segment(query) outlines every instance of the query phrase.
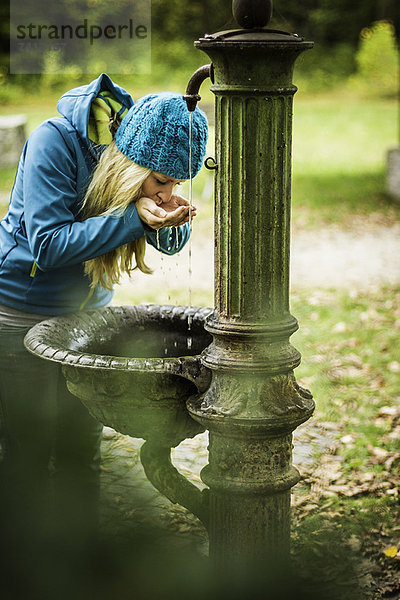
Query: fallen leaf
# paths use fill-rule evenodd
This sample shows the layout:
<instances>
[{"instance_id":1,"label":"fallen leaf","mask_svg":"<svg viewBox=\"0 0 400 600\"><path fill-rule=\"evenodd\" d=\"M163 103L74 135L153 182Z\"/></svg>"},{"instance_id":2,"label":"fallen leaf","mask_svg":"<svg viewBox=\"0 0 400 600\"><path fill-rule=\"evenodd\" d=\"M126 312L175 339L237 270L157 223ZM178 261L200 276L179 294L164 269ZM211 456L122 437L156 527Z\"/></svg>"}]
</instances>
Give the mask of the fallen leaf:
<instances>
[{"instance_id":1,"label":"fallen leaf","mask_svg":"<svg viewBox=\"0 0 400 600\"><path fill-rule=\"evenodd\" d=\"M349 538L347 543L351 550L355 552L359 552L361 549L362 545L362 541L357 536L353 534Z\"/></svg>"},{"instance_id":2,"label":"fallen leaf","mask_svg":"<svg viewBox=\"0 0 400 600\"><path fill-rule=\"evenodd\" d=\"M363 367L363 363L361 359L358 355L354 353L350 353L350 354L344 356L343 359L346 362L360 369Z\"/></svg>"},{"instance_id":3,"label":"fallen leaf","mask_svg":"<svg viewBox=\"0 0 400 600\"><path fill-rule=\"evenodd\" d=\"M392 361L392 362L388 364L388 369L393 372L400 372L400 363L396 361Z\"/></svg>"},{"instance_id":4,"label":"fallen leaf","mask_svg":"<svg viewBox=\"0 0 400 600\"><path fill-rule=\"evenodd\" d=\"M372 446L371 444L368 444L367 447L370 452L378 461L379 462L380 461L384 462L386 460L390 457L390 452L382 448Z\"/></svg>"},{"instance_id":5,"label":"fallen leaf","mask_svg":"<svg viewBox=\"0 0 400 600\"><path fill-rule=\"evenodd\" d=\"M396 416L397 413L400 412L400 408L395 406L385 406L381 408L378 413L378 416Z\"/></svg>"},{"instance_id":6,"label":"fallen leaf","mask_svg":"<svg viewBox=\"0 0 400 600\"><path fill-rule=\"evenodd\" d=\"M384 550L384 553L387 557L392 558L396 557L398 550L397 546L391 545L393 546L391 546Z\"/></svg>"},{"instance_id":7,"label":"fallen leaf","mask_svg":"<svg viewBox=\"0 0 400 600\"><path fill-rule=\"evenodd\" d=\"M324 422L320 422L319 424L322 429L333 431L338 431L340 428L340 424L335 422L330 422L322 421Z\"/></svg>"},{"instance_id":8,"label":"fallen leaf","mask_svg":"<svg viewBox=\"0 0 400 600\"><path fill-rule=\"evenodd\" d=\"M355 496L362 494L365 490L361 487L356 486L352 485L330 485L329 487L329 491L338 494L348 497L352 497Z\"/></svg>"},{"instance_id":9,"label":"fallen leaf","mask_svg":"<svg viewBox=\"0 0 400 600\"><path fill-rule=\"evenodd\" d=\"M375 480L376 476L374 472L369 471L361 474L360 474L359 478L362 483L364 483L371 482Z\"/></svg>"},{"instance_id":10,"label":"fallen leaf","mask_svg":"<svg viewBox=\"0 0 400 600\"><path fill-rule=\"evenodd\" d=\"M341 438L340 437L340 442L342 442L344 444L350 444L354 442L355 440L354 436L350 434L346 435Z\"/></svg>"},{"instance_id":11,"label":"fallen leaf","mask_svg":"<svg viewBox=\"0 0 400 600\"><path fill-rule=\"evenodd\" d=\"M400 459L400 454L398 451L390 456L389 457L385 462L385 468L388 470L390 470L393 465L396 461Z\"/></svg>"},{"instance_id":12,"label":"fallen leaf","mask_svg":"<svg viewBox=\"0 0 400 600\"><path fill-rule=\"evenodd\" d=\"M308 361L312 363L323 363L326 361L326 357L324 355L318 354L312 355L314 356L309 357Z\"/></svg>"},{"instance_id":13,"label":"fallen leaf","mask_svg":"<svg viewBox=\"0 0 400 600\"><path fill-rule=\"evenodd\" d=\"M389 439L397 440L400 439L400 427L396 427L394 430L389 433L388 433L386 437Z\"/></svg>"}]
</instances>

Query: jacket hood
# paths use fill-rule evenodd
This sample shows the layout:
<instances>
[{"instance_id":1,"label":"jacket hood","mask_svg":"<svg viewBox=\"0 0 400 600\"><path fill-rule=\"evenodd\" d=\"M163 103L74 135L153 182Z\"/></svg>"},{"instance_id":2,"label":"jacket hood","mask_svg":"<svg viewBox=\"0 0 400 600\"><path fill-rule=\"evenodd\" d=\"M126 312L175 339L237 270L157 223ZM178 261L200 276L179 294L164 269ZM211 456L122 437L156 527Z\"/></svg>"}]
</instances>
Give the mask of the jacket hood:
<instances>
[{"instance_id":1,"label":"jacket hood","mask_svg":"<svg viewBox=\"0 0 400 600\"><path fill-rule=\"evenodd\" d=\"M88 84L70 90L63 95L59 100L57 104L57 109L60 114L66 118L77 131L80 137L89 145L88 126L92 101L97 98L101 92L109 92L121 106L121 114L134 105L133 101L129 93L113 82L107 74L102 73L99 77Z\"/></svg>"}]
</instances>

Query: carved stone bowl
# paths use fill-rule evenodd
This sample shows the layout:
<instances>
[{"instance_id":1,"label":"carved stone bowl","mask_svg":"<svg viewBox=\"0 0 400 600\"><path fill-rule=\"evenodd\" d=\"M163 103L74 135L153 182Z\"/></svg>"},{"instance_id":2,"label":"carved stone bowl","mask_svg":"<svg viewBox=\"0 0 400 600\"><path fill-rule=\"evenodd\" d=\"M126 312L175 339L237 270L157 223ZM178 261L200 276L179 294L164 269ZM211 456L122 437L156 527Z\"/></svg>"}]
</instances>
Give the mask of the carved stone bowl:
<instances>
[{"instance_id":1,"label":"carved stone bowl","mask_svg":"<svg viewBox=\"0 0 400 600\"><path fill-rule=\"evenodd\" d=\"M81 400L96 419L122 433L156 442L159 446L170 447L176 446L185 438L192 437L204 429L188 415L185 401L192 395L205 391L209 385L210 372L201 364L199 355L211 342L211 335L204 330L205 319L212 314L212 309L176 306L139 305L137 306L112 307L70 314L40 322L29 331L25 339L26 348L32 353L42 358L61 364L69 390Z\"/></svg>"}]
</instances>

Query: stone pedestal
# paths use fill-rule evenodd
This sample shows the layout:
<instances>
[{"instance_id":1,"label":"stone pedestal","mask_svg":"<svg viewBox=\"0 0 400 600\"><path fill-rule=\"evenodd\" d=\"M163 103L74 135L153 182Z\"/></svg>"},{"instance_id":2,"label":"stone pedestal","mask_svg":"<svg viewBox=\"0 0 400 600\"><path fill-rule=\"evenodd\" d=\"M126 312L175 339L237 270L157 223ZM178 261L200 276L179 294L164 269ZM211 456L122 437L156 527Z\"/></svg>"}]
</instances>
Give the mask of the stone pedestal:
<instances>
[{"instance_id":1,"label":"stone pedestal","mask_svg":"<svg viewBox=\"0 0 400 600\"><path fill-rule=\"evenodd\" d=\"M26 140L26 125L27 119L25 115L11 115L0 117L0 168L7 167L12 167L17 165L19 158Z\"/></svg>"},{"instance_id":2,"label":"stone pedestal","mask_svg":"<svg viewBox=\"0 0 400 600\"><path fill-rule=\"evenodd\" d=\"M387 180L386 185L387 193L395 200L400 202L400 146L389 150L387 157Z\"/></svg>"}]
</instances>

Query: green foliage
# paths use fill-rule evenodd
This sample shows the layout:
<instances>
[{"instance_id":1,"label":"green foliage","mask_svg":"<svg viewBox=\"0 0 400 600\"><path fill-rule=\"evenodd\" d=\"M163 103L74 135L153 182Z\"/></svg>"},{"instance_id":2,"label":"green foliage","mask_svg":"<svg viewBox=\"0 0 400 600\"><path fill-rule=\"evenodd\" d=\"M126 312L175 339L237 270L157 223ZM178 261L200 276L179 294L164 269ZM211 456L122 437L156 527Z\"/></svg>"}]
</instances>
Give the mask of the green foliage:
<instances>
[{"instance_id":1,"label":"green foliage","mask_svg":"<svg viewBox=\"0 0 400 600\"><path fill-rule=\"evenodd\" d=\"M357 43L360 28L366 26L375 19L379 18L379 9L375 0L353 0L350 4L349 0L305 0L300 3L296 0L274 0L274 10L273 23L277 28L293 31L314 41L318 44L331 47L337 44L347 43L354 47ZM393 20L396 16L394 8L393 10Z\"/></svg>"},{"instance_id":2,"label":"green foliage","mask_svg":"<svg viewBox=\"0 0 400 600\"><path fill-rule=\"evenodd\" d=\"M394 26L400 32L400 3L378 3L374 0L355 0L349 5L348 0L307 0L300 5L297 0L275 0L272 20L268 27L296 32L315 41L314 50L303 54L296 63L295 82L303 92L314 93L344 86L349 77L351 86L364 94L393 95L395 87L393 76L395 55ZM112 76L119 82L119 75L124 75L128 81L125 85L141 92L164 89L180 89L186 85L187 77L199 66L208 60L205 54L195 49L192 42L207 33L236 27L231 11L231 0L193 0L190 4L179 0L152 0L152 58L151 73L147 75L145 66L141 67L137 53L119 60L120 73ZM8 46L0 46L0 102L10 104L33 93L33 86L40 86L47 93L63 91L84 83L105 70L103 56L96 45L88 48L84 60L79 55L79 61L71 60L71 64L50 64L55 57L43 55L44 65L54 71L54 75L8 75L7 56ZM90 20L102 24L113 12L110 6L95 0L89 0L83 4L75 0L63 0L68 9L72 24L80 22L90 13ZM130 1L119 0L117 10L125 10ZM53 14L63 13L61 5L52 7ZM362 36L359 52L355 54L361 28ZM106 52L108 57L114 50L111 45ZM3 7L4 23L9 24ZM356 77L350 77L358 70ZM368 26L376 20L376 25Z\"/></svg>"},{"instance_id":3,"label":"green foliage","mask_svg":"<svg viewBox=\"0 0 400 600\"><path fill-rule=\"evenodd\" d=\"M152 31L154 36L165 42L169 42L180 39L189 44L200 37L205 33L210 33L224 29L235 28L231 7L231 0L192 0L192 2L184 2L181 0L152 0Z\"/></svg>"},{"instance_id":4,"label":"green foliage","mask_svg":"<svg viewBox=\"0 0 400 600\"><path fill-rule=\"evenodd\" d=\"M184 90L191 75L198 67L210 61L205 55L194 48L193 43L189 44L177 38L166 42L154 43L152 49L152 74L149 80L155 82L158 88L162 87L166 89L180 89Z\"/></svg>"},{"instance_id":5,"label":"green foliage","mask_svg":"<svg viewBox=\"0 0 400 600\"><path fill-rule=\"evenodd\" d=\"M16 171L16 167L2 167L0 170L0 193L2 196L2 201L0 201L0 219L7 208L8 202L9 194L12 188L13 183L15 178Z\"/></svg>"},{"instance_id":6,"label":"green foliage","mask_svg":"<svg viewBox=\"0 0 400 600\"><path fill-rule=\"evenodd\" d=\"M385 151L396 144L396 131L394 125L397 112L396 102L375 99L360 101L358 97L347 95L342 92L332 93L323 97L312 99L303 96L300 90L295 98L294 123L295 127L294 144L294 170L302 173L323 174L338 174L374 172L383 168Z\"/></svg>"},{"instance_id":7,"label":"green foliage","mask_svg":"<svg viewBox=\"0 0 400 600\"><path fill-rule=\"evenodd\" d=\"M312 94L326 91L342 85L345 80L354 72L356 66L355 61L354 50L351 44L347 43L341 43L334 46L322 46L317 44L313 49L302 54L296 62L294 79L300 90Z\"/></svg>"},{"instance_id":8,"label":"green foliage","mask_svg":"<svg viewBox=\"0 0 400 600\"><path fill-rule=\"evenodd\" d=\"M389 23L385 21L378 21L361 31L359 48L356 55L357 71L356 76L352 79L352 83L359 87L368 88L369 92L375 95L386 96L395 96L398 88L399 56L399 51L396 43L394 27Z\"/></svg>"}]
</instances>

